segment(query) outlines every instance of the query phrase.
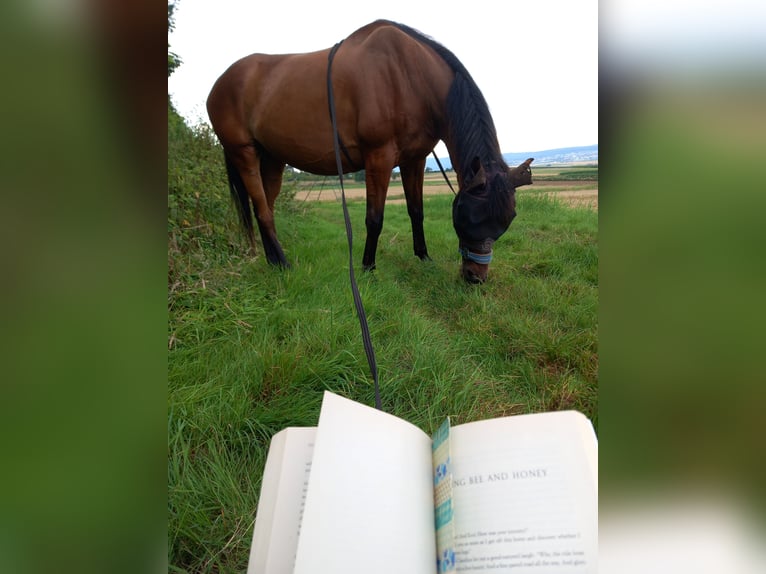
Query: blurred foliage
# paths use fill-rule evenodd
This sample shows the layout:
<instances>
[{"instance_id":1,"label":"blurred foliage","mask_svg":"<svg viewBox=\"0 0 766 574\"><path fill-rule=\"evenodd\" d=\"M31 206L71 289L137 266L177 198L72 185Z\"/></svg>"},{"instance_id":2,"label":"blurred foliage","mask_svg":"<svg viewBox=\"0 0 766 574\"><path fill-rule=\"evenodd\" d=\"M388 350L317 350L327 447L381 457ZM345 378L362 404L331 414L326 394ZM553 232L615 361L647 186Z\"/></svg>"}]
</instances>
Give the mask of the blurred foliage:
<instances>
[{"instance_id":1,"label":"blurred foliage","mask_svg":"<svg viewBox=\"0 0 766 574\"><path fill-rule=\"evenodd\" d=\"M600 282L600 387L602 435L610 438L601 442L603 494L670 488L722 490L766 516L766 501L762 487L766 482L765 457L753 455L766 431L761 410L766 394L762 362L763 328L766 318L762 297L766 284L762 215L766 209L766 196L763 192L763 155L766 150L765 87L731 81L717 83L714 77L670 85L658 79L628 86L635 89L631 98L614 101L616 118L601 166L604 192L600 199L600 243L602 247Z\"/></svg>"},{"instance_id":2,"label":"blurred foliage","mask_svg":"<svg viewBox=\"0 0 766 574\"><path fill-rule=\"evenodd\" d=\"M0 483L0 572L136 572L163 569L165 482L166 275L165 206L165 95L160 53L167 41L161 13L145 3L32 3L13 0L3 6L0 62L6 75L0 99L4 114L0 178L4 199L0 215L0 242L2 321L0 328L0 389L0 445L4 454ZM159 61L144 59L143 49L160 55Z\"/></svg>"},{"instance_id":3,"label":"blurred foliage","mask_svg":"<svg viewBox=\"0 0 766 574\"><path fill-rule=\"evenodd\" d=\"M679 8L679 3L633 3L630 18L615 18L627 2L605 9L603 29L609 33L600 64L601 190L599 206L600 284L600 442L600 565L604 571L753 573L766 571L766 459L763 454L766 419L761 411L766 395L763 355L766 279L763 182L766 151L766 90L764 36L758 26L766 12L763 3L737 1Z\"/></svg>"}]
</instances>

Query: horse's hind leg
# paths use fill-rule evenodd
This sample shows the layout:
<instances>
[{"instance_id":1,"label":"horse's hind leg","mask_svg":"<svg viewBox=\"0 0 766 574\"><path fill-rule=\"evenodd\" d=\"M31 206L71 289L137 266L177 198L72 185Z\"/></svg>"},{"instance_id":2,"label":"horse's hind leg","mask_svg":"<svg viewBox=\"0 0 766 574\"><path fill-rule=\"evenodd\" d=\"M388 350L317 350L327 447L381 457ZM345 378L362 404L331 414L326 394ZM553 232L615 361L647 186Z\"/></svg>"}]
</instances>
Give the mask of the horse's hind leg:
<instances>
[{"instance_id":1,"label":"horse's hind leg","mask_svg":"<svg viewBox=\"0 0 766 574\"><path fill-rule=\"evenodd\" d=\"M265 154L261 154L261 177L265 193L268 206L272 213L274 213L275 202L281 190L284 172L285 164L276 160L269 155Z\"/></svg>"},{"instance_id":2,"label":"horse's hind leg","mask_svg":"<svg viewBox=\"0 0 766 574\"><path fill-rule=\"evenodd\" d=\"M414 254L422 260L430 260L427 250L424 233L423 223L424 219L423 204L423 186L425 163L425 158L400 166L401 177L409 216L411 221Z\"/></svg>"},{"instance_id":3,"label":"horse's hind leg","mask_svg":"<svg viewBox=\"0 0 766 574\"><path fill-rule=\"evenodd\" d=\"M277 237L274 221L273 204L281 185L275 187L273 169L274 161L267 157L262 157L254 144L226 150L238 170L253 204L265 254L268 262L273 265L285 267L290 267ZM262 176L263 167L266 167L265 180ZM264 183L268 186L269 194L265 188Z\"/></svg>"}]
</instances>

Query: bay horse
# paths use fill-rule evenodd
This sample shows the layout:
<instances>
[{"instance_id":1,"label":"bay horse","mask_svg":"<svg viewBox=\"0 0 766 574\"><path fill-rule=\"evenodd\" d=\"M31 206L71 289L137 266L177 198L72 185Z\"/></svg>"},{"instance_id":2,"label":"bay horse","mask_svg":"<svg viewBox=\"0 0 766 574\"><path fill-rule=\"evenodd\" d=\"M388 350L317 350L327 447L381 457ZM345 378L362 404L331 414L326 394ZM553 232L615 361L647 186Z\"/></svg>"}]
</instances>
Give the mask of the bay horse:
<instances>
[{"instance_id":1,"label":"bay horse","mask_svg":"<svg viewBox=\"0 0 766 574\"><path fill-rule=\"evenodd\" d=\"M506 231L515 216L515 187L531 182L530 159L513 173L503 160L493 121L484 97L466 69L452 52L431 38L403 24L380 19L355 31L333 50L332 77L327 74L331 48L311 53L273 55L253 54L236 61L216 81L207 100L208 117L223 147L231 193L253 250L255 246L251 207L252 202L267 262L274 265L289 266L277 236L274 220L274 202L280 191L285 164L319 175L338 174L329 109L327 81L332 82L343 173L365 170L367 235L362 264L365 270L374 270L378 240L382 229L385 200L393 167L399 165L412 231L414 254L422 260L429 259L423 228L423 183L426 158L440 139L445 142L460 187L453 203L453 223L462 257L461 275L467 282L480 283L486 280L494 242Z\"/></svg>"}]
</instances>

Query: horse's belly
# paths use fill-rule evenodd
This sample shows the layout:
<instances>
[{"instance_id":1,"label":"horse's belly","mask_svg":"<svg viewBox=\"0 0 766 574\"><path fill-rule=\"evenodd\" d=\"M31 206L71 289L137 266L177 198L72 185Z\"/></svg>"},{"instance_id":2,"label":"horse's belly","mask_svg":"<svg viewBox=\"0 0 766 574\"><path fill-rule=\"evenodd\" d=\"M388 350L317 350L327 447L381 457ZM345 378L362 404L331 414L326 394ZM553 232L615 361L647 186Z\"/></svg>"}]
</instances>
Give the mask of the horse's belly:
<instances>
[{"instance_id":1,"label":"horse's belly","mask_svg":"<svg viewBox=\"0 0 766 574\"><path fill-rule=\"evenodd\" d=\"M327 130L305 126L300 129L293 129L289 122L273 122L265 130L256 130L255 136L259 144L273 157L300 170L320 175L329 175L337 173L337 167L331 131ZM353 166L344 155L341 156L344 172L355 171L363 168L364 162L355 145L348 150L354 162Z\"/></svg>"},{"instance_id":2,"label":"horse's belly","mask_svg":"<svg viewBox=\"0 0 766 574\"><path fill-rule=\"evenodd\" d=\"M334 151L330 149L329 153L316 153L313 149L305 153L299 151L300 146L296 146L279 157L282 161L300 170L312 173L318 175L330 175L337 174L337 164ZM355 165L350 165L347 159L341 156L343 173L360 170L363 166L363 162L355 160Z\"/></svg>"}]
</instances>

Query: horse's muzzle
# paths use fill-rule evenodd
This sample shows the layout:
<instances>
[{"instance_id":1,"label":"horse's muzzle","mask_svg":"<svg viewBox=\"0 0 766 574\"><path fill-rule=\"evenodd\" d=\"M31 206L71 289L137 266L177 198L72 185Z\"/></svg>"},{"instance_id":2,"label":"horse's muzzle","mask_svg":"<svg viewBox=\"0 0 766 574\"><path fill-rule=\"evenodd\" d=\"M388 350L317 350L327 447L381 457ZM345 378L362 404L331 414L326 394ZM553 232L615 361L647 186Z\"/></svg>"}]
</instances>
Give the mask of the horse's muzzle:
<instances>
[{"instance_id":1,"label":"horse's muzzle","mask_svg":"<svg viewBox=\"0 0 766 574\"><path fill-rule=\"evenodd\" d=\"M470 261L464 260L462 264L461 273L462 276L465 281L472 284L481 284L485 282L487 278L489 266L475 263Z\"/></svg>"},{"instance_id":2,"label":"horse's muzzle","mask_svg":"<svg viewBox=\"0 0 766 574\"><path fill-rule=\"evenodd\" d=\"M485 283L488 274L489 264L491 261L493 253L490 245L487 252L487 246L485 245L480 249L470 249L461 243L459 250L462 260L461 274L465 281L474 284Z\"/></svg>"}]
</instances>

